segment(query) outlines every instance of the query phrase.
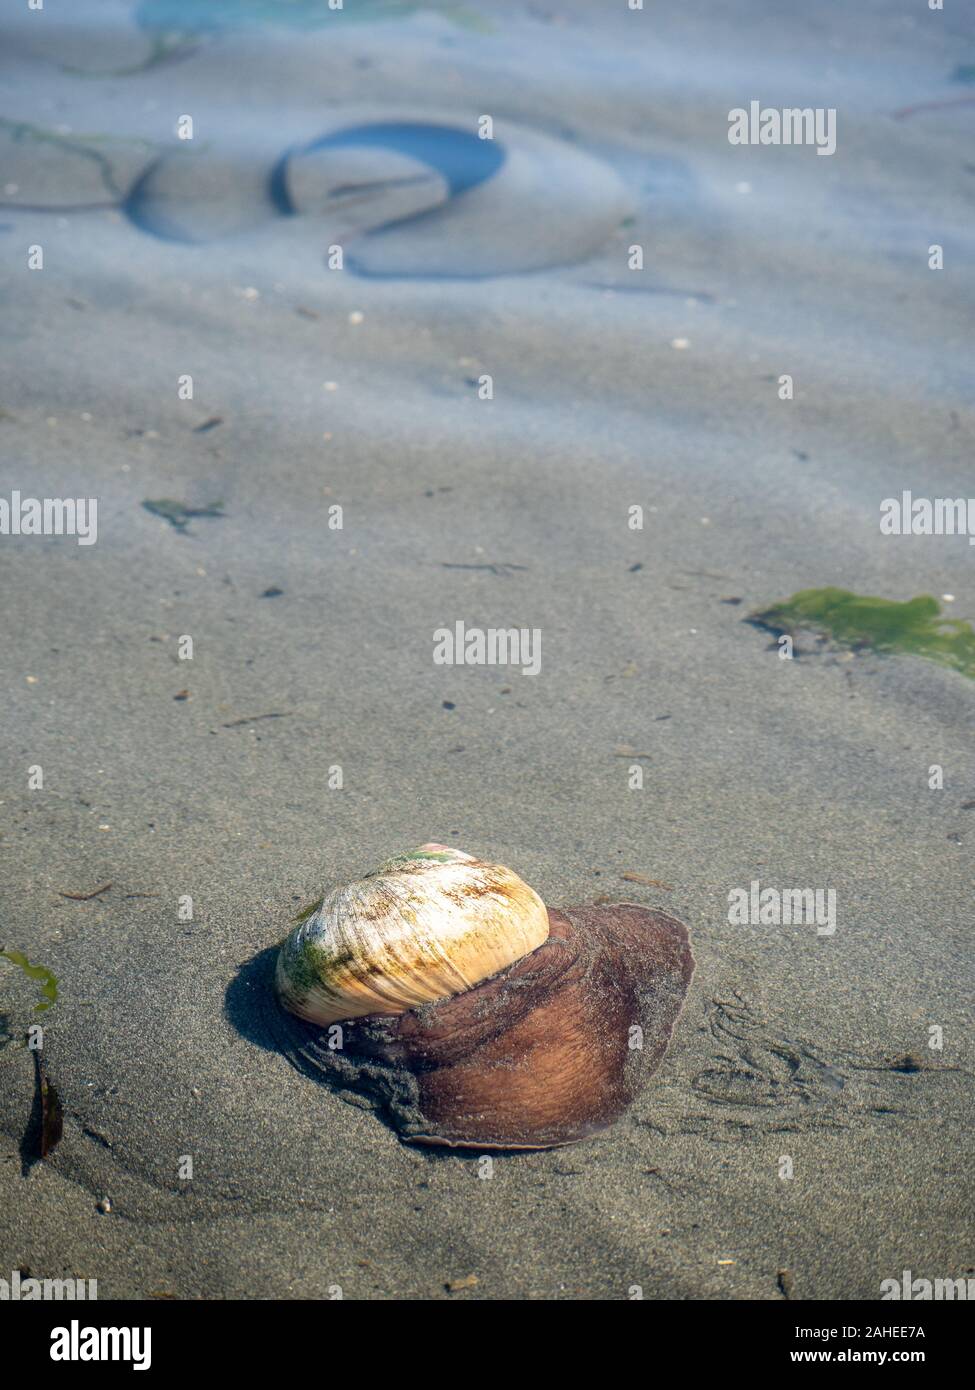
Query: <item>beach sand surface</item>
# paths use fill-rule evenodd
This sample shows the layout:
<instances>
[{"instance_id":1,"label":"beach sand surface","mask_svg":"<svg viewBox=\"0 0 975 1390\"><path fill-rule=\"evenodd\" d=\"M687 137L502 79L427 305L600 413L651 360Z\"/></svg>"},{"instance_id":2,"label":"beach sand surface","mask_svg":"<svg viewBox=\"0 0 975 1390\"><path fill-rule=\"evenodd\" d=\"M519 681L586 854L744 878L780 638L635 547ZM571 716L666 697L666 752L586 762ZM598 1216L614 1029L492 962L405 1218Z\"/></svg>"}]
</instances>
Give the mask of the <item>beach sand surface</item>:
<instances>
[{"instance_id":1,"label":"beach sand surface","mask_svg":"<svg viewBox=\"0 0 975 1390\"><path fill-rule=\"evenodd\" d=\"M975 775L972 681L919 658L833 651L804 636L790 662L746 615L798 590L830 585L901 600L929 592L956 618L975 618L967 538L881 536L882 498L971 492L972 163L970 89L951 75L974 51L960 15L893 0L799 8L759 0L662 7L491 4L475 27L438 8L330 28L236 27L140 71L151 42L126 3L79 4L69 20L26 12L9 19L1 134L15 168L0 216L4 277L1 496L98 497L98 538L1 536L0 943L55 973L58 1001L39 1014L41 983L0 957L0 1269L98 1279L99 1297L499 1299L878 1299L883 1278L971 1274L972 912ZM554 907L614 898L654 906L688 923L698 968L669 1053L633 1109L603 1135L563 1150L492 1158L411 1149L371 1109L296 1072L280 1051L266 965L298 908L393 853L434 839L510 865ZM565 232L499 186L491 233L444 232L466 279L328 271L330 222L264 206L267 171L282 154L345 122L383 115L534 132L601 164L628 207L586 259L561 263ZM50 205L118 202L153 159L176 148L174 121L193 114L199 222L224 214L239 230L195 245L158 239L116 206L60 213ZM837 149L730 146L727 112L750 102L837 107ZM455 624L540 630L541 670L433 664L434 630ZM837 927L730 925L728 892L760 885L835 890ZM24 1142L36 1096L33 1058L21 1043L31 1022L45 1025L44 1063L64 1107L64 1139L42 1163ZM222 513L175 524L142 504L162 498ZM10 132L25 120L73 145ZM930 244L945 245L945 270L928 270ZM487 252L508 258L498 273L477 273ZM43 272L26 270L29 245L43 245ZM631 244L645 247L644 271L626 269ZM581 192L578 219L600 216Z\"/></svg>"}]
</instances>

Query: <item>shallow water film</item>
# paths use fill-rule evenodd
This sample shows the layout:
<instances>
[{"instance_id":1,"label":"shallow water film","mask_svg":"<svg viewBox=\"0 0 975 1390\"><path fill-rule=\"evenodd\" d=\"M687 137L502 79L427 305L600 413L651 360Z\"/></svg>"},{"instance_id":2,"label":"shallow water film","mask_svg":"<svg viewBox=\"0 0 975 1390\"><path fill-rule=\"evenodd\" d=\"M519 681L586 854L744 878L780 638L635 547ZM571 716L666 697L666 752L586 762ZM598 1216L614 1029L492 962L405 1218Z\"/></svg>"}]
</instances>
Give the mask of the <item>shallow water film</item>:
<instances>
[{"instance_id":1,"label":"shallow water film","mask_svg":"<svg viewBox=\"0 0 975 1390\"><path fill-rule=\"evenodd\" d=\"M975 30L970 6L921 0L710 0L670 5L643 0L15 0L0 14L0 1277L96 1280L100 1297L184 1303L306 1299L792 1301L870 1302L972 1278L973 860L975 837L975 502L972 383ZM299 981L305 1014L284 1010L280 945L291 933L311 941ZM507 914L480 865L504 866L525 888ZM383 1001L383 1012L336 1017L347 997ZM507 950L531 903L531 947Z\"/></svg>"}]
</instances>

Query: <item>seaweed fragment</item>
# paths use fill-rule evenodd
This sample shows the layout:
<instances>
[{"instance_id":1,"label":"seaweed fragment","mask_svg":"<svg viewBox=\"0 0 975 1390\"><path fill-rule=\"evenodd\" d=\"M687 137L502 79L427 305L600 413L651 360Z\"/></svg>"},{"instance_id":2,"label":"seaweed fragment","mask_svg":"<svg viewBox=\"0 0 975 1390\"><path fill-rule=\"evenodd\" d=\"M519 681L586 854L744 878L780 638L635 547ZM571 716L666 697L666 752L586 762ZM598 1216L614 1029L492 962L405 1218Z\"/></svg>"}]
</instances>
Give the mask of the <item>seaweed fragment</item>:
<instances>
[{"instance_id":1,"label":"seaweed fragment","mask_svg":"<svg viewBox=\"0 0 975 1390\"><path fill-rule=\"evenodd\" d=\"M34 1006L37 1013L46 1010L55 1004L58 996L56 975L46 967L40 964L32 964L24 953L11 949L1 949L0 955L21 969L30 979L43 981L41 990L42 1000Z\"/></svg>"},{"instance_id":2,"label":"seaweed fragment","mask_svg":"<svg viewBox=\"0 0 975 1390\"><path fill-rule=\"evenodd\" d=\"M873 596L863 596L835 587L801 590L786 600L750 614L744 621L777 634L795 635L799 629L811 629L841 647L855 650L872 649L881 653L918 655L975 679L975 630L969 622L944 616L935 597L926 594L901 602Z\"/></svg>"},{"instance_id":3,"label":"seaweed fragment","mask_svg":"<svg viewBox=\"0 0 975 1390\"><path fill-rule=\"evenodd\" d=\"M186 534L189 520L200 517L223 518L225 514L222 509L222 501L214 501L202 507L193 507L173 499L164 498L162 499L147 499L142 502L143 509L168 521L178 531Z\"/></svg>"}]
</instances>

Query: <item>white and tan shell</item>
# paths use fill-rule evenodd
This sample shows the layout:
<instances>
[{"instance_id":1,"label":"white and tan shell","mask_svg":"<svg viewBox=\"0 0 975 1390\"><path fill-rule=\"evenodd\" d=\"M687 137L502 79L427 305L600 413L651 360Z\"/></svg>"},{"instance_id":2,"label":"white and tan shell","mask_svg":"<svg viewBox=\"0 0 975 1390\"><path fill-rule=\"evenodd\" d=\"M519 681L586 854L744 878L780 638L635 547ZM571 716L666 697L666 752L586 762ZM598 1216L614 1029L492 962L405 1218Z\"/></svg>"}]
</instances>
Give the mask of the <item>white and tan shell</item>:
<instances>
[{"instance_id":1,"label":"white and tan shell","mask_svg":"<svg viewBox=\"0 0 975 1390\"><path fill-rule=\"evenodd\" d=\"M511 870L442 845L430 844L390 860L364 879L332 890L310 916L295 927L280 947L275 981L282 1004L297 1016L320 1025L372 1014L395 1015L427 1002L463 992L538 948L549 936L548 912L539 896Z\"/></svg>"}]
</instances>

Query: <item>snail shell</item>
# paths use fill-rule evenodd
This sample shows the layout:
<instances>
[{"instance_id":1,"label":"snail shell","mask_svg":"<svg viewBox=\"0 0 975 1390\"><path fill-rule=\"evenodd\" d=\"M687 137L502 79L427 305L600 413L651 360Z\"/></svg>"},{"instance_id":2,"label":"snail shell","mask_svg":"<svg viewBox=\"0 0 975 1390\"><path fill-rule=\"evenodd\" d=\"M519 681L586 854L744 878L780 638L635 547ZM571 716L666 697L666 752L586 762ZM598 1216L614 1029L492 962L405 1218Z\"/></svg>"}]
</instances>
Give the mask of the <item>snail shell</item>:
<instances>
[{"instance_id":1,"label":"snail shell","mask_svg":"<svg viewBox=\"0 0 975 1390\"><path fill-rule=\"evenodd\" d=\"M345 107L314 140L292 144L272 157L268 133L249 127L203 153L180 148L160 156L139 176L124 202L124 210L135 226L162 239L202 244L250 232L283 216L307 219L307 241L323 250L332 243L348 246L346 268L363 277L477 278L534 271L585 261L608 242L633 203L619 175L605 162L567 141L503 120L492 140L482 140L470 128L469 116Z\"/></svg>"},{"instance_id":2,"label":"snail shell","mask_svg":"<svg viewBox=\"0 0 975 1390\"><path fill-rule=\"evenodd\" d=\"M442 845L429 844L389 860L367 877L329 892L309 917L294 928L280 948L276 972L277 993L285 1007L300 1018L321 1026L370 1014L394 1015L426 1003L464 992L535 950L549 935L548 913L540 897L511 870Z\"/></svg>"},{"instance_id":3,"label":"snail shell","mask_svg":"<svg viewBox=\"0 0 975 1390\"><path fill-rule=\"evenodd\" d=\"M389 861L362 882L335 891L290 935L277 954L277 990L290 1014L275 1009L280 1046L294 1066L348 1094L356 1091L370 1100L407 1142L455 1148L542 1149L579 1141L614 1122L630 1104L663 1058L690 984L694 963L686 928L672 917L635 904L621 903L550 911L512 871L434 844Z\"/></svg>"}]
</instances>

